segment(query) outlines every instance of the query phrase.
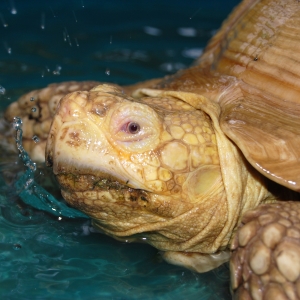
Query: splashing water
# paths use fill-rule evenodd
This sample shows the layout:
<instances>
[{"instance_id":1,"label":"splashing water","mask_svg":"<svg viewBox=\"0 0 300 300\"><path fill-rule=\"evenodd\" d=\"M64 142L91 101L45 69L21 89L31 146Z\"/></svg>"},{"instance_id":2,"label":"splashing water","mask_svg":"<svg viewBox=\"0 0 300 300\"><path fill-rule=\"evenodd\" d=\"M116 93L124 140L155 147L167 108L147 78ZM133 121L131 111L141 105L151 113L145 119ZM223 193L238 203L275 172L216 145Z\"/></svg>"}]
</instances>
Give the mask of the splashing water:
<instances>
[{"instance_id":1,"label":"splashing water","mask_svg":"<svg viewBox=\"0 0 300 300\"><path fill-rule=\"evenodd\" d=\"M6 90L5 89L5 88L0 85L0 95L4 95Z\"/></svg>"},{"instance_id":2,"label":"splashing water","mask_svg":"<svg viewBox=\"0 0 300 300\"><path fill-rule=\"evenodd\" d=\"M25 203L37 209L46 211L56 216L60 217L62 216L70 218L89 218L85 214L69 207L65 204L59 201L44 189L35 182L34 177L36 170L36 163L33 162L28 154L25 150L22 144L22 120L18 117L14 117L13 127L16 131L16 143L19 155L26 169L25 172L15 184L15 186L20 197ZM38 143L38 137L34 137L34 141Z\"/></svg>"}]
</instances>

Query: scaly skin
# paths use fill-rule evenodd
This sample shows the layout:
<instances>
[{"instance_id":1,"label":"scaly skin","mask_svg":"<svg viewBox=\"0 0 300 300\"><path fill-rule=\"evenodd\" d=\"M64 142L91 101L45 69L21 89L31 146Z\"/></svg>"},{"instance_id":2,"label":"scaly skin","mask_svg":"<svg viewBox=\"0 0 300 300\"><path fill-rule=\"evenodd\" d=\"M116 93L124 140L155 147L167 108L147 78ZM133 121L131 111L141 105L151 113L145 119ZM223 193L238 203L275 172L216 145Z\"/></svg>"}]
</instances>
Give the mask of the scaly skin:
<instances>
[{"instance_id":1,"label":"scaly skin","mask_svg":"<svg viewBox=\"0 0 300 300\"><path fill-rule=\"evenodd\" d=\"M223 134L207 113L186 103L193 101L193 97L185 102L170 95L150 96L142 97L148 90L143 88L139 99L134 99L126 95L121 89L108 85L100 85L87 92L75 92L64 97L61 101L50 131L46 151L46 162L52 167L62 189L62 194L68 203L92 217L95 226L105 233L118 238L132 237L144 240L159 249L167 252L166 260L187 266L198 271L208 270L217 266L212 257L210 267L196 266L197 254L213 254L217 251L226 249L240 217L244 211L256 206L261 202L271 201L276 198L267 190L265 181L242 157L232 143L225 139ZM203 108L212 115L215 107L206 98L201 96ZM130 124L138 125L140 129L136 132L130 132ZM230 172L241 174L233 180ZM226 260L221 254L219 264ZM218 151L218 146L224 150L223 154ZM187 260L193 260L194 268ZM180 254L181 252L190 253L189 255Z\"/></svg>"},{"instance_id":2,"label":"scaly skin","mask_svg":"<svg viewBox=\"0 0 300 300\"><path fill-rule=\"evenodd\" d=\"M300 299L300 212L299 203L292 201L273 203L275 204L261 205L257 209L248 212L243 216L240 230L233 241L231 246L233 253L231 260L231 280L232 288L236 293L236 299Z\"/></svg>"}]
</instances>

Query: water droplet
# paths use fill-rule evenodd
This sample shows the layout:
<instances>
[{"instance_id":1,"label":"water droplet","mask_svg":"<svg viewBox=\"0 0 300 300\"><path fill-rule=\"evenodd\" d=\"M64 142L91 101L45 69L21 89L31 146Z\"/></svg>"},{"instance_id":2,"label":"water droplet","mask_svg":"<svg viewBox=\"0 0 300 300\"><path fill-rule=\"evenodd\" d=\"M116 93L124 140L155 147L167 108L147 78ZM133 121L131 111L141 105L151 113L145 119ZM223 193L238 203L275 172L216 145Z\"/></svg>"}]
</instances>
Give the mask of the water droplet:
<instances>
[{"instance_id":1,"label":"water droplet","mask_svg":"<svg viewBox=\"0 0 300 300\"><path fill-rule=\"evenodd\" d=\"M13 122L13 127L16 131L18 129L22 126L22 119L18 117L14 117Z\"/></svg>"},{"instance_id":2,"label":"water droplet","mask_svg":"<svg viewBox=\"0 0 300 300\"><path fill-rule=\"evenodd\" d=\"M27 70L28 68L29 67L25 64L22 64L21 67L21 71L23 71L23 72Z\"/></svg>"},{"instance_id":3,"label":"water droplet","mask_svg":"<svg viewBox=\"0 0 300 300\"><path fill-rule=\"evenodd\" d=\"M8 27L8 25L5 21L3 16L0 12L0 17L3 27Z\"/></svg>"},{"instance_id":4,"label":"water droplet","mask_svg":"<svg viewBox=\"0 0 300 300\"><path fill-rule=\"evenodd\" d=\"M60 75L60 72L62 68L60 65L57 65L55 70L53 71L53 75Z\"/></svg>"},{"instance_id":5,"label":"water droplet","mask_svg":"<svg viewBox=\"0 0 300 300\"><path fill-rule=\"evenodd\" d=\"M82 7L84 8L85 7L84 2L83 0L81 2Z\"/></svg>"},{"instance_id":6,"label":"water droplet","mask_svg":"<svg viewBox=\"0 0 300 300\"><path fill-rule=\"evenodd\" d=\"M195 28L189 27L181 27L180 29L179 27L177 31L179 35L187 37L193 37L197 36L197 30Z\"/></svg>"},{"instance_id":7,"label":"water droplet","mask_svg":"<svg viewBox=\"0 0 300 300\"><path fill-rule=\"evenodd\" d=\"M41 29L44 30L45 28L45 13L42 13L41 16Z\"/></svg>"},{"instance_id":8,"label":"water droplet","mask_svg":"<svg viewBox=\"0 0 300 300\"><path fill-rule=\"evenodd\" d=\"M73 9L72 12L75 19L76 24L78 22L77 19L76 15Z\"/></svg>"},{"instance_id":9,"label":"water droplet","mask_svg":"<svg viewBox=\"0 0 300 300\"><path fill-rule=\"evenodd\" d=\"M149 26L145 26L144 28L144 32L150 35L154 36L158 36L162 34L162 31L158 28Z\"/></svg>"},{"instance_id":10,"label":"water droplet","mask_svg":"<svg viewBox=\"0 0 300 300\"><path fill-rule=\"evenodd\" d=\"M14 15L18 13L17 12L14 2L14 0L10 0L11 11L10 9L12 15L13 13Z\"/></svg>"},{"instance_id":11,"label":"water droplet","mask_svg":"<svg viewBox=\"0 0 300 300\"><path fill-rule=\"evenodd\" d=\"M112 44L112 34L110 37L110 44Z\"/></svg>"},{"instance_id":12,"label":"water droplet","mask_svg":"<svg viewBox=\"0 0 300 300\"><path fill-rule=\"evenodd\" d=\"M187 49L183 50L182 55L183 56L188 58L197 59L203 52L203 48L189 48L191 49Z\"/></svg>"},{"instance_id":13,"label":"water droplet","mask_svg":"<svg viewBox=\"0 0 300 300\"><path fill-rule=\"evenodd\" d=\"M38 136L36 135L35 134L32 138L35 143L38 143L40 140Z\"/></svg>"},{"instance_id":14,"label":"water droplet","mask_svg":"<svg viewBox=\"0 0 300 300\"><path fill-rule=\"evenodd\" d=\"M10 48L6 42L4 42L4 46L8 54L11 54L12 53L12 49Z\"/></svg>"},{"instance_id":15,"label":"water droplet","mask_svg":"<svg viewBox=\"0 0 300 300\"><path fill-rule=\"evenodd\" d=\"M163 70L165 72L170 72L172 73L185 68L186 66L183 64L179 62L167 62L163 63L160 67L162 71Z\"/></svg>"},{"instance_id":16,"label":"water droplet","mask_svg":"<svg viewBox=\"0 0 300 300\"><path fill-rule=\"evenodd\" d=\"M74 38L75 42L77 47L79 47L79 44L77 38Z\"/></svg>"},{"instance_id":17,"label":"water droplet","mask_svg":"<svg viewBox=\"0 0 300 300\"><path fill-rule=\"evenodd\" d=\"M202 8L201 6L200 8L193 13L189 19L191 20Z\"/></svg>"},{"instance_id":18,"label":"water droplet","mask_svg":"<svg viewBox=\"0 0 300 300\"><path fill-rule=\"evenodd\" d=\"M56 16L52 8L49 6L50 9L52 13L54 18L56 18Z\"/></svg>"},{"instance_id":19,"label":"water droplet","mask_svg":"<svg viewBox=\"0 0 300 300\"><path fill-rule=\"evenodd\" d=\"M31 96L30 101L34 101L35 99L36 98L32 97Z\"/></svg>"},{"instance_id":20,"label":"water droplet","mask_svg":"<svg viewBox=\"0 0 300 300\"><path fill-rule=\"evenodd\" d=\"M36 107L32 107L31 110L32 112L36 112L37 108L36 110Z\"/></svg>"},{"instance_id":21,"label":"water droplet","mask_svg":"<svg viewBox=\"0 0 300 300\"><path fill-rule=\"evenodd\" d=\"M62 217L58 217L58 221L61 221L62 219Z\"/></svg>"},{"instance_id":22,"label":"water droplet","mask_svg":"<svg viewBox=\"0 0 300 300\"><path fill-rule=\"evenodd\" d=\"M4 95L6 91L4 87L0 85L0 95Z\"/></svg>"},{"instance_id":23,"label":"water droplet","mask_svg":"<svg viewBox=\"0 0 300 300\"><path fill-rule=\"evenodd\" d=\"M19 244L17 243L13 245L13 249L15 250L19 250L23 247Z\"/></svg>"},{"instance_id":24,"label":"water droplet","mask_svg":"<svg viewBox=\"0 0 300 300\"><path fill-rule=\"evenodd\" d=\"M72 46L71 40L67 30L65 26L63 33L65 43L66 42L68 41L69 45Z\"/></svg>"},{"instance_id":25,"label":"water droplet","mask_svg":"<svg viewBox=\"0 0 300 300\"><path fill-rule=\"evenodd\" d=\"M110 69L108 67L105 72L105 73L108 77L110 74Z\"/></svg>"},{"instance_id":26,"label":"water droplet","mask_svg":"<svg viewBox=\"0 0 300 300\"><path fill-rule=\"evenodd\" d=\"M40 140L38 136L34 135L32 138L32 140L36 143L38 143Z\"/></svg>"}]
</instances>

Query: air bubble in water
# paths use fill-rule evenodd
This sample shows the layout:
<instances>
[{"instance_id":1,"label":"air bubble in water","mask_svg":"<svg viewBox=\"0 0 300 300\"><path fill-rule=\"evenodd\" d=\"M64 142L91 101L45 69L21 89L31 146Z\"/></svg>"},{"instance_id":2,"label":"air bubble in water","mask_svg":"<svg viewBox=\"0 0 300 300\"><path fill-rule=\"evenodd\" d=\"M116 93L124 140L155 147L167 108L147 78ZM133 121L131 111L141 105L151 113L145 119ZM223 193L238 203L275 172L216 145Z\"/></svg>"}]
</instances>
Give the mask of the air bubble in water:
<instances>
[{"instance_id":1,"label":"air bubble in water","mask_svg":"<svg viewBox=\"0 0 300 300\"><path fill-rule=\"evenodd\" d=\"M0 85L0 95L4 95L6 91L5 88Z\"/></svg>"},{"instance_id":2,"label":"air bubble in water","mask_svg":"<svg viewBox=\"0 0 300 300\"><path fill-rule=\"evenodd\" d=\"M105 73L108 77L110 74L110 69L107 68L105 72Z\"/></svg>"},{"instance_id":3,"label":"air bubble in water","mask_svg":"<svg viewBox=\"0 0 300 300\"><path fill-rule=\"evenodd\" d=\"M32 138L32 140L36 143L38 143L40 140L38 136L34 135Z\"/></svg>"}]
</instances>

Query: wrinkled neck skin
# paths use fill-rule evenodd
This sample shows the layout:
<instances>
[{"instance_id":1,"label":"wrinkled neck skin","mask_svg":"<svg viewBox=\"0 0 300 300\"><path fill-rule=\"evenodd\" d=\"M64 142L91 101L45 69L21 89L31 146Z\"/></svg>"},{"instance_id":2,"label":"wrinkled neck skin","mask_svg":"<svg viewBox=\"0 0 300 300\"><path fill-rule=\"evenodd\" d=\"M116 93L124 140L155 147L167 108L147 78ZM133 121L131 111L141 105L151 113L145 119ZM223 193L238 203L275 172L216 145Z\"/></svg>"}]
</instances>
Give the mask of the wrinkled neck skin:
<instances>
[{"instance_id":1,"label":"wrinkled neck skin","mask_svg":"<svg viewBox=\"0 0 300 300\"><path fill-rule=\"evenodd\" d=\"M107 85L101 85L88 92L78 92L66 96L61 102L50 131L46 152L47 163L52 166L61 186L63 196L69 204L83 211L91 217L95 226L107 234L119 238L127 239L131 236L144 241L163 251L179 251L205 253L212 253L226 248L243 213L262 202L275 200L266 187L264 178L248 164L238 149L223 133L218 124L219 107L217 103L195 93L174 91L169 94L156 90L139 91L135 94L136 100L128 96L118 89ZM214 100L225 96L225 87L218 96L214 91ZM229 85L222 77L221 82L226 87L233 86L231 77ZM139 125L139 132L133 132L136 128L130 129L130 124ZM206 89L206 96L210 95L210 89Z\"/></svg>"}]
</instances>

